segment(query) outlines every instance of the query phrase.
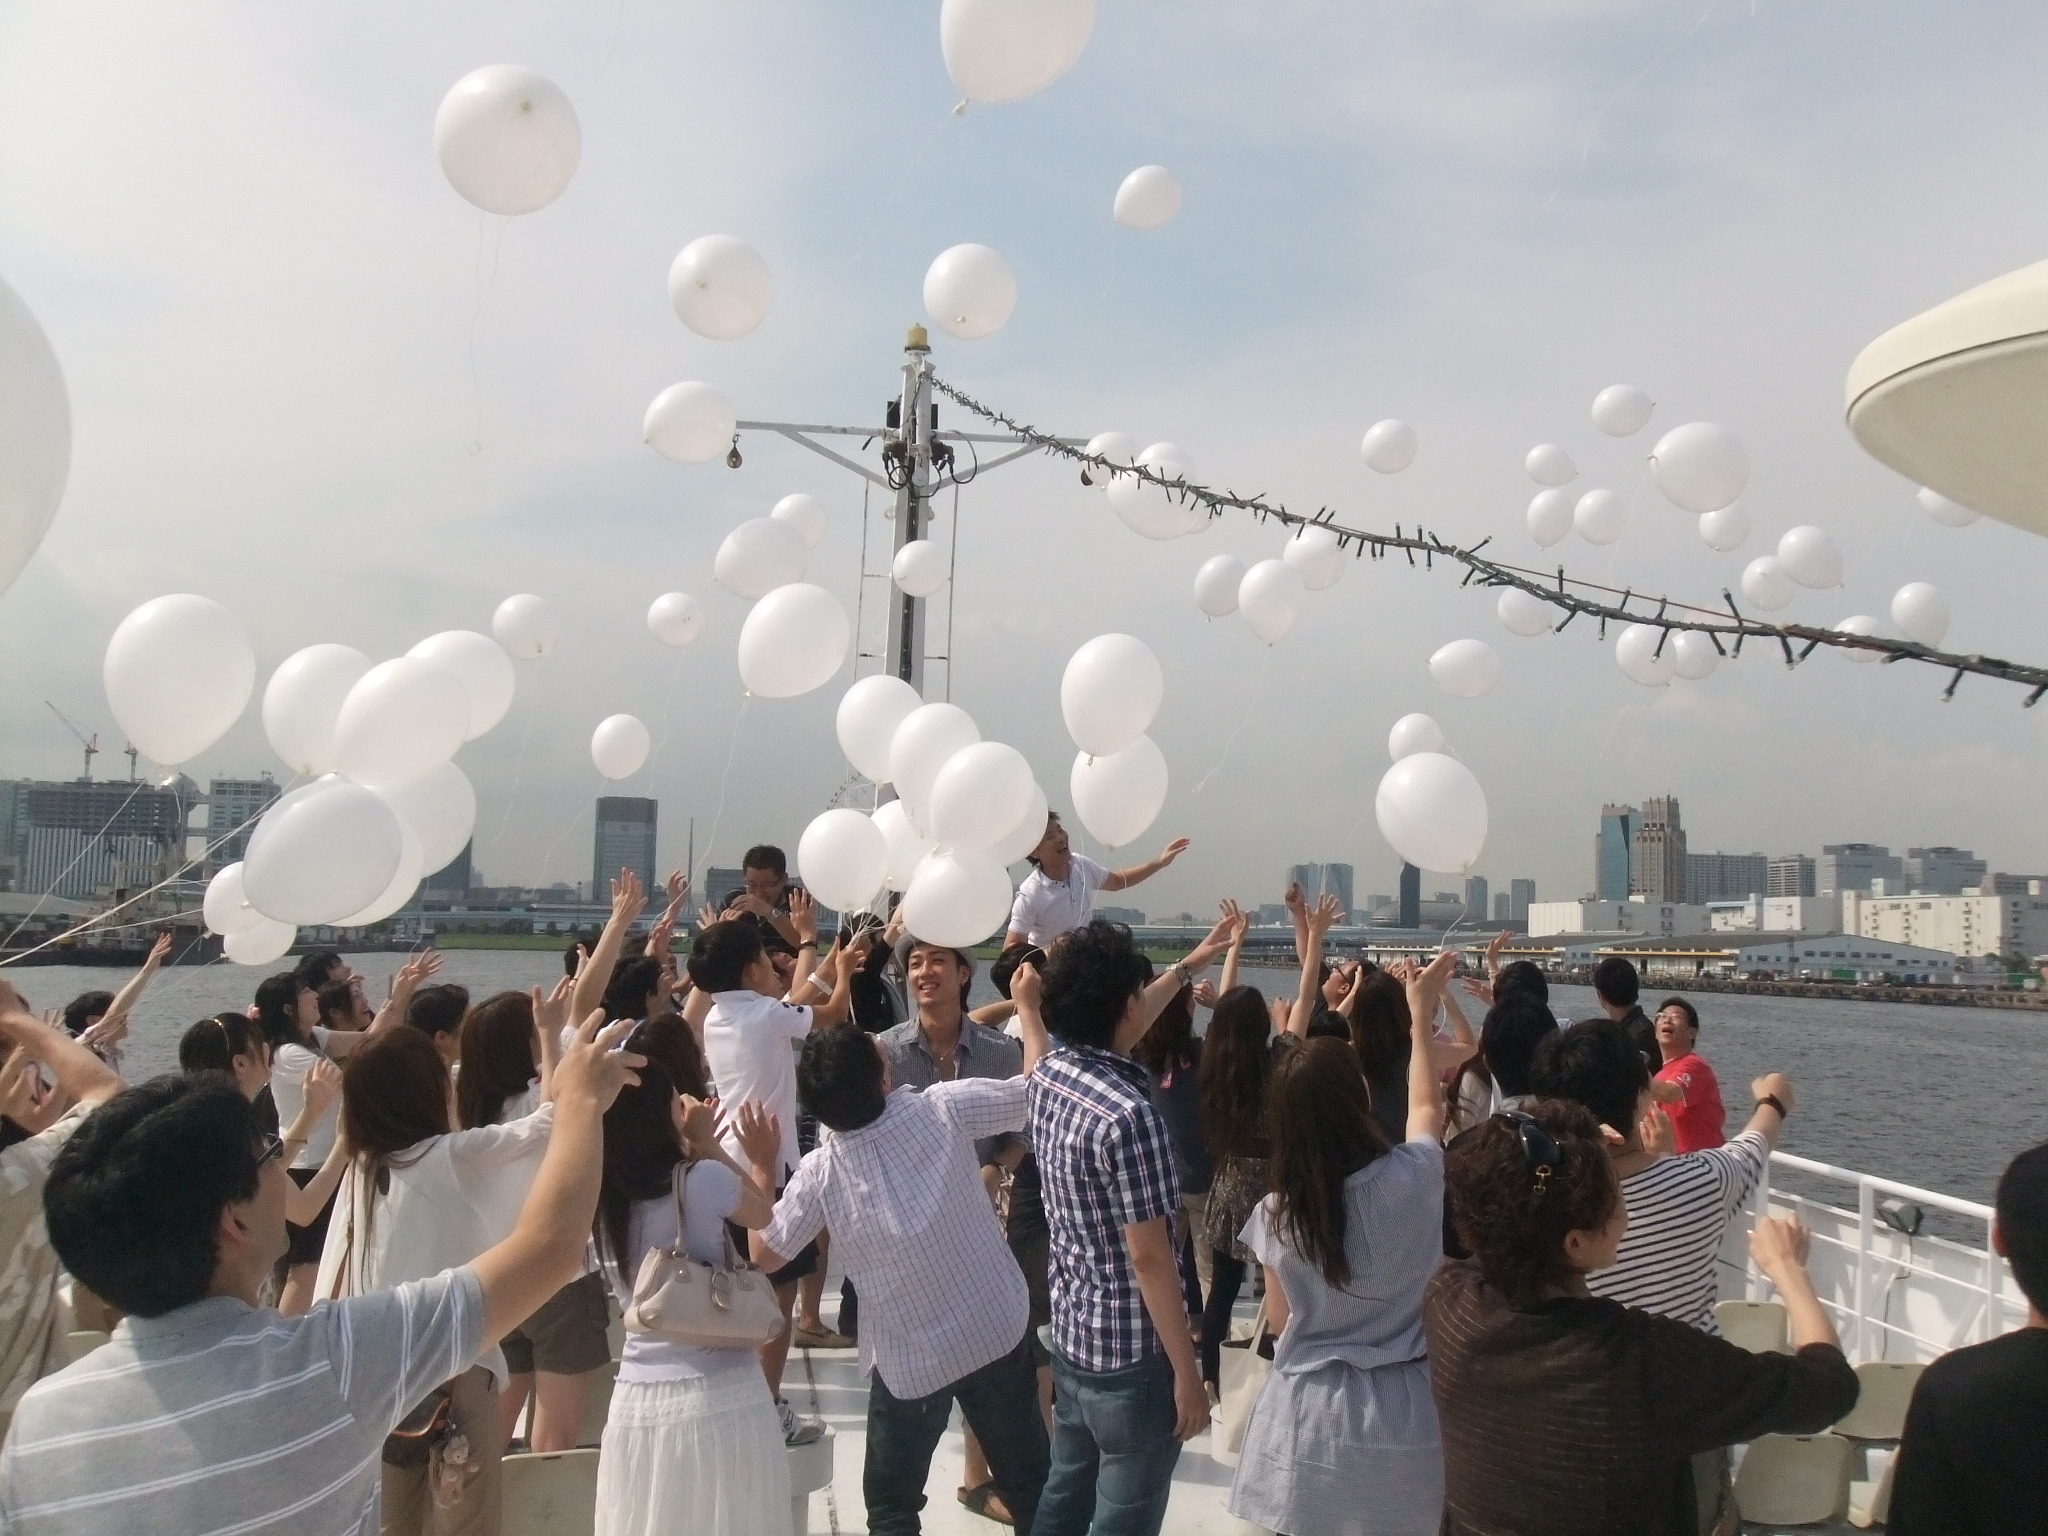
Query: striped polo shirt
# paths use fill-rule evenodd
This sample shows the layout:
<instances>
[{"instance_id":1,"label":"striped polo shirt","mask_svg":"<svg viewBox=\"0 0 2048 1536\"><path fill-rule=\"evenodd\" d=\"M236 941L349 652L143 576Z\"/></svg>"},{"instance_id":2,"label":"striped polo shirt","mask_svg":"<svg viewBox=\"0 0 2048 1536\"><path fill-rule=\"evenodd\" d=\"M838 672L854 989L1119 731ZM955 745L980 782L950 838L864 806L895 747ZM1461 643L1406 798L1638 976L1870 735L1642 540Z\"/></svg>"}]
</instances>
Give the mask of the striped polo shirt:
<instances>
[{"instance_id":1,"label":"striped polo shirt","mask_svg":"<svg viewBox=\"0 0 2048 1536\"><path fill-rule=\"evenodd\" d=\"M1756 1187L1769 1158L1769 1145L1760 1131L1744 1131L1723 1146L1660 1159L1620 1181L1629 1223L1614 1266L1587 1275L1587 1286L1596 1295L1718 1335L1713 1308L1718 1292L1717 1254L1730 1225Z\"/></svg>"},{"instance_id":2,"label":"striped polo shirt","mask_svg":"<svg viewBox=\"0 0 2048 1536\"><path fill-rule=\"evenodd\" d=\"M483 1296L475 1273L466 1267L364 1297L319 1305L302 1317L287 1319L232 1298L208 1298L154 1319L126 1318L107 1345L31 1388L17 1410L0 1461L0 1528L15 1536L78 1536L86 1532L175 1533L179 1536L374 1536L379 1527L380 1453L386 1434L434 1387L468 1369L482 1348Z\"/></svg>"}]
</instances>

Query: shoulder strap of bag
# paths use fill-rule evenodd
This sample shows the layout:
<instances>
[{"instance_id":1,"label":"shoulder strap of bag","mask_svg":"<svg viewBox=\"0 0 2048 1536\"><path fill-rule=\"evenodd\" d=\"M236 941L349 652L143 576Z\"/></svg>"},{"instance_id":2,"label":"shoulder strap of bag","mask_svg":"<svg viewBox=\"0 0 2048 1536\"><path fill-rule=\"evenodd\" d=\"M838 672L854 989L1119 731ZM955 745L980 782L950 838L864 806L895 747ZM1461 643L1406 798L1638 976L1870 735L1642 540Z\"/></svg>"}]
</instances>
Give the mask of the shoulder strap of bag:
<instances>
[{"instance_id":1,"label":"shoulder strap of bag","mask_svg":"<svg viewBox=\"0 0 2048 1536\"><path fill-rule=\"evenodd\" d=\"M694 1165L694 1160L685 1156L675 1167L672 1177L672 1194L677 1227L676 1247L678 1251L687 1252L687 1239L685 1187L688 1172Z\"/></svg>"},{"instance_id":2,"label":"shoulder strap of bag","mask_svg":"<svg viewBox=\"0 0 2048 1536\"><path fill-rule=\"evenodd\" d=\"M348 1269L352 1256L356 1208L357 1203L352 1189L346 1228L344 1247L335 1275L328 1300L333 1301L341 1299L347 1280ZM353 1178L354 1172L353 1166L348 1177Z\"/></svg>"}]
</instances>

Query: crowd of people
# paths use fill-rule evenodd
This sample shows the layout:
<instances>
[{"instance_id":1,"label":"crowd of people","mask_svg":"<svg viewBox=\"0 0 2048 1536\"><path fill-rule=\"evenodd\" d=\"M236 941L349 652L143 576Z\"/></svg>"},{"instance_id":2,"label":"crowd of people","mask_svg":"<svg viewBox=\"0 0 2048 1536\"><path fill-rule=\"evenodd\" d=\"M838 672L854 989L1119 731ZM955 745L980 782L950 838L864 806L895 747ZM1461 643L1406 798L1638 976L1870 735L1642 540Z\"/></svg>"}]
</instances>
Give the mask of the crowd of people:
<instances>
[{"instance_id":1,"label":"crowd of people","mask_svg":"<svg viewBox=\"0 0 2048 1536\"><path fill-rule=\"evenodd\" d=\"M1715 1261L1799 1101L1783 1074L1761 1076L1732 1135L1693 1004L1674 996L1647 1015L1633 966L1610 958L1593 975L1600 1015L1560 1025L1541 969L1492 950L1462 979L1459 951L1383 967L1324 954L1338 903L1287 893L1299 966L1292 991L1270 997L1243 979L1247 917L1229 900L1202 941L1162 971L1093 900L1156 874L1188 847L1121 871L1076 856L1052 815L990 974L999 1000L972 1008L978 957L906 930L899 915L856 916L827 939L779 849L757 846L676 954L689 888L679 874L643 933L649 893L623 872L602 932L570 947L554 985L473 998L426 952L403 964L381 1006L331 950L260 982L250 1008L198 1020L178 1040L179 1074L123 1085L122 1041L165 948L119 994L91 993L41 1019L0 979L0 1505L0 1532L495 1532L506 1453L574 1447L615 1312L626 1326L601 1442L594 1519L599 1536L755 1536L787 1527L790 1450L819 1437L781 1390L790 1347L854 1349L869 1392L863 1489L870 1532L917 1532L936 1449L957 1404L969 1439L960 1503L993 1521L1050 1536L1159 1532L1180 1450L1220 1413L1235 1425L1234 1515L1288 1536L1735 1532L1730 1449L1766 1432L1819 1432L1853 1407L1859 1386L1805 1268L1806 1232L1760 1217L1749 1250L1787 1311L1790 1352L1749 1353L1717 1335ZM1941 1360L1920 1383L1898 1461L1892 1528L1905 1534L2031 1530L2048 1403L2048 1146L2018 1157L1999 1184L1997 1240L2031 1305L2027 1329ZM66 1367L64 1287L75 1327L111 1326L111 1342ZM1231 1338L1247 1283L1261 1298L1251 1340ZM820 1315L828 1261L843 1276L835 1322ZM1232 1347L1265 1369L1222 1370Z\"/></svg>"}]
</instances>

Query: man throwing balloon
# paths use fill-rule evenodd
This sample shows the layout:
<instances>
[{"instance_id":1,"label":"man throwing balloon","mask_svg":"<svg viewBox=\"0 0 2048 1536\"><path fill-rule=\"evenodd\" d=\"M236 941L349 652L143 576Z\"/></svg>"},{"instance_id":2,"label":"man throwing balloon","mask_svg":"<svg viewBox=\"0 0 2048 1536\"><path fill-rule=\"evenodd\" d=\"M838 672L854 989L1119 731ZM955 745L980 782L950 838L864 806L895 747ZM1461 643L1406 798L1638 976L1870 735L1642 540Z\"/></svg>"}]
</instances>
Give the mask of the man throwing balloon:
<instances>
[{"instance_id":1,"label":"man throwing balloon","mask_svg":"<svg viewBox=\"0 0 2048 1536\"><path fill-rule=\"evenodd\" d=\"M1188 838L1172 840L1157 858L1137 866L1114 871L1088 857L1072 854L1067 833L1057 813L1049 812L1044 837L1027 857L1034 868L1018 888L1005 941L1006 947L1021 942L1043 948L1064 933L1086 926L1093 917L1096 891L1114 892L1136 886L1170 865L1190 846Z\"/></svg>"}]
</instances>

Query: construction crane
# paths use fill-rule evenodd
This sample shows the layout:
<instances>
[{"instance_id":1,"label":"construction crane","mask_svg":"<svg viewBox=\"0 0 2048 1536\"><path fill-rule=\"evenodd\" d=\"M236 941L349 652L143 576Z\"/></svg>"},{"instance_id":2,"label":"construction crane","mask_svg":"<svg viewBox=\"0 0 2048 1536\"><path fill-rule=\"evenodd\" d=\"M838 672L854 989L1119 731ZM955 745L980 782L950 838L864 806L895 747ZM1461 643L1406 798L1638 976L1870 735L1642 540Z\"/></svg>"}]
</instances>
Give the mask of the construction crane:
<instances>
[{"instance_id":1,"label":"construction crane","mask_svg":"<svg viewBox=\"0 0 2048 1536\"><path fill-rule=\"evenodd\" d=\"M46 700L46 706L77 739L83 748L84 760L83 781L90 782L92 775L92 760L99 752L96 733L89 737L56 707L53 702Z\"/></svg>"}]
</instances>

